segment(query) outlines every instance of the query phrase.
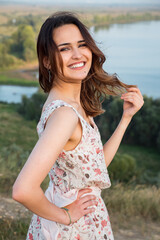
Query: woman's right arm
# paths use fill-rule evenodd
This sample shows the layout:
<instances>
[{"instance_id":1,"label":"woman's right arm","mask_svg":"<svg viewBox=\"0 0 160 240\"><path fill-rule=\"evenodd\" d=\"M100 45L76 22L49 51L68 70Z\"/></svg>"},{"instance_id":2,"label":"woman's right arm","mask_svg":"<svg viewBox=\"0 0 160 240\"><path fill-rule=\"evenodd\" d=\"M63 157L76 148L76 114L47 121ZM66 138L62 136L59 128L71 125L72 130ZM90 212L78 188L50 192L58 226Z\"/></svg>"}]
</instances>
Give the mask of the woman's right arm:
<instances>
[{"instance_id":1,"label":"woman's right arm","mask_svg":"<svg viewBox=\"0 0 160 240\"><path fill-rule=\"evenodd\" d=\"M40 186L43 181L52 167L59 155L61 151L71 136L78 122L78 118L71 108L63 107L55 110L50 116L48 120L44 131L31 153L29 157L16 180L13 187L13 191L12 195L13 199L19 202L36 214L44 218L57 222L64 224L68 224L69 220L67 215L64 210L58 207L49 201L46 197L43 191Z\"/></svg>"}]
</instances>

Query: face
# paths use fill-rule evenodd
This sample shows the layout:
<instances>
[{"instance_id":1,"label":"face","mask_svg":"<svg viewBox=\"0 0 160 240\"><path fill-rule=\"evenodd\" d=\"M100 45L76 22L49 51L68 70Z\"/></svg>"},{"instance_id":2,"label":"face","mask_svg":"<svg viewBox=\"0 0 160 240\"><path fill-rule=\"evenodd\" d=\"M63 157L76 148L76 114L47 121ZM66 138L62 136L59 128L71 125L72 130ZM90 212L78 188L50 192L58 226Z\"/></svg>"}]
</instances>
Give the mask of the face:
<instances>
[{"instance_id":1,"label":"face","mask_svg":"<svg viewBox=\"0 0 160 240\"><path fill-rule=\"evenodd\" d=\"M68 24L62 26L55 29L53 33L53 38L58 48L63 61L63 72L64 76L73 79L78 80L82 80L87 76L89 71L91 67L92 59L92 53L90 49L86 46L85 41L81 34L81 33L76 25L72 24Z\"/></svg>"}]
</instances>

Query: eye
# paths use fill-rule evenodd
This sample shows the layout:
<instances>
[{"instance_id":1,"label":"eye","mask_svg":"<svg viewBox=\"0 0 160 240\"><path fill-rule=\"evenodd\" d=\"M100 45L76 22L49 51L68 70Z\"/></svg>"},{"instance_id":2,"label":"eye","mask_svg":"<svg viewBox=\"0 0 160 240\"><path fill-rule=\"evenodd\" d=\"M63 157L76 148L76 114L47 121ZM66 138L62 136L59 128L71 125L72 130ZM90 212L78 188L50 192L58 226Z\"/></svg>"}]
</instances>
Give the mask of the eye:
<instances>
[{"instance_id":1,"label":"eye","mask_svg":"<svg viewBox=\"0 0 160 240\"><path fill-rule=\"evenodd\" d=\"M63 47L65 48L61 48L59 51L61 52L70 50L70 48L68 47Z\"/></svg>"},{"instance_id":2,"label":"eye","mask_svg":"<svg viewBox=\"0 0 160 240\"><path fill-rule=\"evenodd\" d=\"M84 44L80 44L79 47L87 47L86 43L82 43Z\"/></svg>"}]
</instances>

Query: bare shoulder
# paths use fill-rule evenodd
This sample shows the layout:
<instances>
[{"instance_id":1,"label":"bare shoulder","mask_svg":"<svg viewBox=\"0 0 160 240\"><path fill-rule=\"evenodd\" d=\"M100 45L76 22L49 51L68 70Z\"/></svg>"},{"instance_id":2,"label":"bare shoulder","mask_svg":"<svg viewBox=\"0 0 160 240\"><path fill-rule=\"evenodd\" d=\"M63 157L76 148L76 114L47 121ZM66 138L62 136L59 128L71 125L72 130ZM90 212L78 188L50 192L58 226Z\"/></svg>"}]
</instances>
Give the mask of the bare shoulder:
<instances>
[{"instance_id":1,"label":"bare shoulder","mask_svg":"<svg viewBox=\"0 0 160 240\"><path fill-rule=\"evenodd\" d=\"M62 106L57 108L52 112L47 120L45 128L46 127L53 127L54 125L58 127L59 126L67 126L73 128L77 125L78 121L78 117L76 113L71 107L66 106Z\"/></svg>"}]
</instances>

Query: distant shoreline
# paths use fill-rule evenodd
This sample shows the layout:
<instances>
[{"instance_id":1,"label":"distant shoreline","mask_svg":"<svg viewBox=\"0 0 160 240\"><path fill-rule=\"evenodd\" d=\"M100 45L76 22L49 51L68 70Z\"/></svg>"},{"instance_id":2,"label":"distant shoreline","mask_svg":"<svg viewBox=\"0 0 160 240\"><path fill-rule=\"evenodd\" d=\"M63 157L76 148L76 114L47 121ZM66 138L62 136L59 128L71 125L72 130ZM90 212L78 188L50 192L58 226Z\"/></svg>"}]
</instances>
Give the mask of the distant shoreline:
<instances>
[{"instance_id":1,"label":"distant shoreline","mask_svg":"<svg viewBox=\"0 0 160 240\"><path fill-rule=\"evenodd\" d=\"M81 6L78 10L76 9L74 3L70 9L70 5L65 9L62 8L60 9L57 4L56 7L52 7L48 8L48 7L36 4L14 4L16 5L10 4L2 4L2 1L0 4L0 16L1 20L0 29L0 44L3 39L12 37L12 35L17 29L20 23L17 22L23 22L23 19L30 18L30 16L34 22L38 21L38 24L36 26L35 35L37 32L44 20L55 11L63 10L67 10L74 11L79 16L82 21L88 28L93 27L97 28L104 27L108 27L112 24L124 24L137 22L148 21L160 21L160 6L158 9L153 6L152 8L144 7L146 8L126 7L106 7L105 5L103 9L101 4L97 9L94 4L91 8L85 8L86 4L85 3L83 9ZM0 66L0 75L4 75L0 77L0 84L4 84L7 74L2 74L6 70L13 70L21 67L25 69L29 62L25 62L25 61L12 55L12 53L7 57L11 57L14 63L6 66ZM16 76L12 82L17 83L17 78L23 79L23 76Z\"/></svg>"}]
</instances>

